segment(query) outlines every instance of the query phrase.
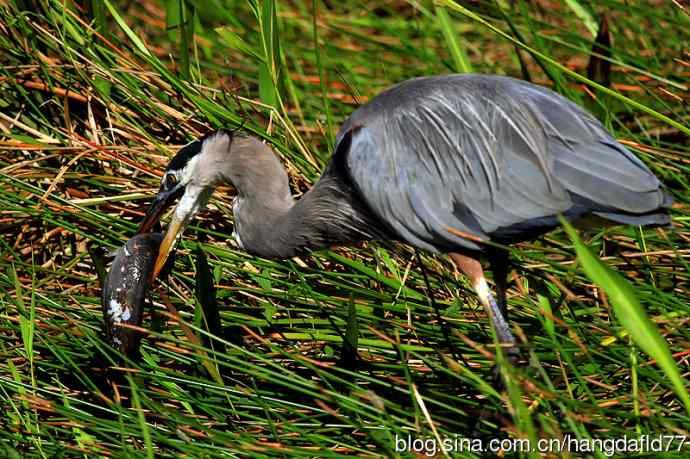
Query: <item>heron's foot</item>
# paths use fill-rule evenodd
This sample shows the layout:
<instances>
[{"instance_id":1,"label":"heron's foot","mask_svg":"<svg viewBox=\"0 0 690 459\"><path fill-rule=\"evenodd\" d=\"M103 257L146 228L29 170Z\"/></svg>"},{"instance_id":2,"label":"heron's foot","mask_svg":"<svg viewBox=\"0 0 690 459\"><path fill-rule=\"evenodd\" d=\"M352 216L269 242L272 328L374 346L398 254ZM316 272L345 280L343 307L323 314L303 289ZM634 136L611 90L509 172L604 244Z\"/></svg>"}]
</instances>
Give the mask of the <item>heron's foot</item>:
<instances>
[{"instance_id":1,"label":"heron's foot","mask_svg":"<svg viewBox=\"0 0 690 459\"><path fill-rule=\"evenodd\" d=\"M504 361L504 365L508 364L513 367L520 366L520 351L514 344L511 346L503 348ZM505 389L501 375L500 367L498 363L495 363L493 367L493 372L494 388L498 390L499 392Z\"/></svg>"},{"instance_id":2,"label":"heron's foot","mask_svg":"<svg viewBox=\"0 0 690 459\"><path fill-rule=\"evenodd\" d=\"M481 409L472 427L470 436L474 438L488 438L486 432L481 430L482 424L486 428L492 425L499 427L506 424L503 414L491 408L486 407ZM499 393L508 391L501 371L501 367L497 361L492 368L492 375L491 386ZM503 347L503 365L519 366L520 353L518 348L514 346Z\"/></svg>"},{"instance_id":3,"label":"heron's foot","mask_svg":"<svg viewBox=\"0 0 690 459\"><path fill-rule=\"evenodd\" d=\"M505 359L513 366L518 366L519 364L521 355L520 350L513 342L508 346L502 344L502 349Z\"/></svg>"}]
</instances>

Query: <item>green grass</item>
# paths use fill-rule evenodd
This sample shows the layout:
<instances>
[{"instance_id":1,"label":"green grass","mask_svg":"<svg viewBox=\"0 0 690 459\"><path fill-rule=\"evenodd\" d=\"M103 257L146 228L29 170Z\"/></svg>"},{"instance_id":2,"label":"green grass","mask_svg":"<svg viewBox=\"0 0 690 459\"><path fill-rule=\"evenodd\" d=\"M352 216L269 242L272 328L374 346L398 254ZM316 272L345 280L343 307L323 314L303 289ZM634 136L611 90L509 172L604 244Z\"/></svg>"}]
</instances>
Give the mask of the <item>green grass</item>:
<instances>
[{"instance_id":1,"label":"green grass","mask_svg":"<svg viewBox=\"0 0 690 459\"><path fill-rule=\"evenodd\" d=\"M679 394L688 389L690 292L690 157L688 93L690 82L690 16L674 2L569 1L555 2L294 2L207 0L84 1L12 0L0 3L0 356L0 457L287 457L397 456L395 438L456 438L613 439L647 434L689 436L690 417ZM492 388L494 352L488 320L470 288L447 260L401 245L340 248L282 262L253 258L225 243L232 227L231 190L220 190L181 243L172 279L152 292L141 359L125 362L102 341L98 269L90 253L117 248L133 235L169 156L181 145L215 127L240 127L270 141L288 167L294 193L305 192L328 160L337 128L353 109L393 83L410 77L467 70L529 77L588 107L662 179L676 199L673 228L647 229L618 227L580 235L589 249L633 286L630 291L587 255L562 230L514 247L509 300L511 321L529 366L505 369L506 391ZM610 88L585 78L600 14L606 13L612 37ZM575 453L550 457L604 457L604 453ZM656 327L664 343L648 337ZM679 457L677 440L667 457ZM643 309L650 321L634 317ZM456 452L451 457L480 457Z\"/></svg>"}]
</instances>

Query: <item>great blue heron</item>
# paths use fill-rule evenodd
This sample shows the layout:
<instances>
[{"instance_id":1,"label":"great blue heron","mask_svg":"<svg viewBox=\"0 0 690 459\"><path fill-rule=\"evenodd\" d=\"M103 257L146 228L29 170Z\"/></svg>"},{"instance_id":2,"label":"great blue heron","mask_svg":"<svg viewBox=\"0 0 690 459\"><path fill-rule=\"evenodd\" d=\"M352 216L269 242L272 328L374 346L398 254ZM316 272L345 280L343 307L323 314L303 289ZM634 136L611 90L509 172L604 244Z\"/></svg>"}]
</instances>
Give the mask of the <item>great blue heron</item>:
<instances>
[{"instance_id":1,"label":"great blue heron","mask_svg":"<svg viewBox=\"0 0 690 459\"><path fill-rule=\"evenodd\" d=\"M666 209L673 202L650 170L634 155L614 139L596 119L573 102L545 88L508 77L466 74L417 78L395 85L359 108L346 121L337 135L335 153L317 183L296 202L291 195L286 171L270 147L252 136L234 136L223 129L183 147L169 163L158 193L140 229L146 232L180 195L156 263L156 274L192 217L205 206L217 184L232 183L238 192L234 203L235 241L247 252L267 258L288 258L306 251L376 239L398 240L435 253L446 253L470 281L489 316L500 341L515 349L515 341L505 317L505 302L507 253L486 243L508 244L536 237L559 225L558 214L571 221L593 216L615 224L662 225L671 222ZM479 259L482 253L488 253L499 301L495 301L485 279Z\"/></svg>"}]
</instances>

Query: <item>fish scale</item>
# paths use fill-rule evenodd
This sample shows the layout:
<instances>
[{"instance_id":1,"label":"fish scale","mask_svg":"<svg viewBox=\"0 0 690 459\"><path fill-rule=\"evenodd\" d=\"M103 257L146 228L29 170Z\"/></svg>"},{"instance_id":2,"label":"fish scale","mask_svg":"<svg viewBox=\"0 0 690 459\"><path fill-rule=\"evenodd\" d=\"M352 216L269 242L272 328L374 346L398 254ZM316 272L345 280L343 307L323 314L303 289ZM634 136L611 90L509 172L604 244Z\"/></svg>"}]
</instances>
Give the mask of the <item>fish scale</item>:
<instances>
[{"instance_id":1,"label":"fish scale","mask_svg":"<svg viewBox=\"0 0 690 459\"><path fill-rule=\"evenodd\" d=\"M128 325L141 326L145 302L150 278L162 239L162 233L143 233L135 236L127 241L124 246L117 250L114 254L114 259L102 290L102 307L104 319L104 332L108 343L126 355L131 356L137 352L142 334L138 331L121 325Z\"/></svg>"}]
</instances>

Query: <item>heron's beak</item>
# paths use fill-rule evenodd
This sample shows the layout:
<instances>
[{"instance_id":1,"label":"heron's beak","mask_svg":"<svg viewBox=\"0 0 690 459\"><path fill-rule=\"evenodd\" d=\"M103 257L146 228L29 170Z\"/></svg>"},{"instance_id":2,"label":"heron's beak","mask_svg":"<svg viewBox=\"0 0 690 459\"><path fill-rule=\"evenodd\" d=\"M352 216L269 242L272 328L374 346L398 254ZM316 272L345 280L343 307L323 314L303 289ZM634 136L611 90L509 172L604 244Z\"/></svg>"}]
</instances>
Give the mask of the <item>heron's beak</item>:
<instances>
[{"instance_id":1,"label":"heron's beak","mask_svg":"<svg viewBox=\"0 0 690 459\"><path fill-rule=\"evenodd\" d=\"M151 232L154 227L160 220L165 211L172 206L175 201L184 191L183 186L169 191L159 191L150 205L142 222L137 232L139 234Z\"/></svg>"},{"instance_id":2,"label":"heron's beak","mask_svg":"<svg viewBox=\"0 0 690 459\"><path fill-rule=\"evenodd\" d=\"M184 231L191 220L207 203L213 191L213 188L199 188L189 184L185 187L179 189L183 191L183 195L173 213L171 219L164 237L159 248L159 252L154 267L151 280L156 279L166 262L175 245L178 238ZM181 192L173 190L174 197L161 197L166 203L160 204L164 208L159 211L158 204L154 201L150 210L153 213L158 212L158 216L151 217L154 221L158 221L165 208L170 207L173 201ZM144 223L148 220L148 216Z\"/></svg>"},{"instance_id":3,"label":"heron's beak","mask_svg":"<svg viewBox=\"0 0 690 459\"><path fill-rule=\"evenodd\" d=\"M152 280L156 279L166 262L175 245L178 236L183 233L189 219L184 217L180 218L176 210L173 214L167 230L159 248L158 256L155 263L151 279Z\"/></svg>"},{"instance_id":4,"label":"heron's beak","mask_svg":"<svg viewBox=\"0 0 690 459\"><path fill-rule=\"evenodd\" d=\"M178 187L170 191L159 191L150 205L142 222L137 232L139 234L151 232L159 222L165 211L171 207L179 196L184 193L184 187ZM167 233L160 246L159 253L151 280L155 279L158 275L162 267L165 263L173 246L173 243L178 232L182 229L182 225L176 222L175 216L173 216L173 220ZM175 233L171 234L172 229L175 228Z\"/></svg>"}]
</instances>

